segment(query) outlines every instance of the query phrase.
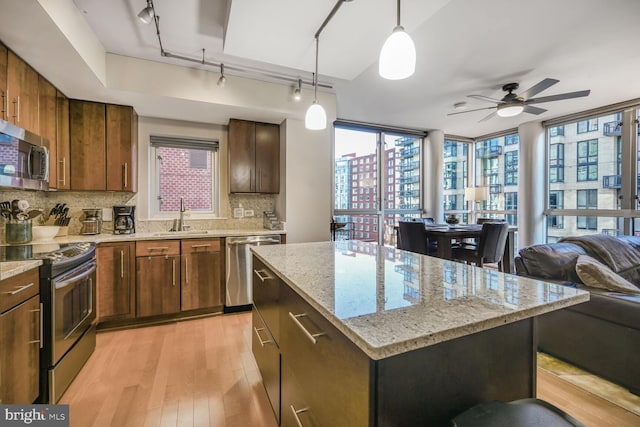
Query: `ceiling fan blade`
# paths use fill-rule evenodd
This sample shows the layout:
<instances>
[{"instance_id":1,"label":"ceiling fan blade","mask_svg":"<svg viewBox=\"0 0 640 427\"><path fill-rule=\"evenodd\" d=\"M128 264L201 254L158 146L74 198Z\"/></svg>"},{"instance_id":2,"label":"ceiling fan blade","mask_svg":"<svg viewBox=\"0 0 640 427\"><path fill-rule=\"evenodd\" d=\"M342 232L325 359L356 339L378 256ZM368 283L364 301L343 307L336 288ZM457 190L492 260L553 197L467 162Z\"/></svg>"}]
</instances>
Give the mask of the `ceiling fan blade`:
<instances>
[{"instance_id":1,"label":"ceiling fan blade","mask_svg":"<svg viewBox=\"0 0 640 427\"><path fill-rule=\"evenodd\" d=\"M468 95L467 97L484 101L496 103L500 103L503 101L501 100L500 100L485 96L472 94L473 95Z\"/></svg>"},{"instance_id":2,"label":"ceiling fan blade","mask_svg":"<svg viewBox=\"0 0 640 427\"><path fill-rule=\"evenodd\" d=\"M525 101L526 104L541 103L561 100L582 97L588 96L590 94L590 90L582 90L584 91L579 91L549 96L530 99Z\"/></svg>"},{"instance_id":3,"label":"ceiling fan blade","mask_svg":"<svg viewBox=\"0 0 640 427\"><path fill-rule=\"evenodd\" d=\"M523 111L528 113L538 115L543 113L547 111L546 109L541 108L528 105L526 105Z\"/></svg>"},{"instance_id":4,"label":"ceiling fan blade","mask_svg":"<svg viewBox=\"0 0 640 427\"><path fill-rule=\"evenodd\" d=\"M479 122L483 122L488 120L492 118L497 115L497 110L495 111L481 119Z\"/></svg>"},{"instance_id":5,"label":"ceiling fan blade","mask_svg":"<svg viewBox=\"0 0 640 427\"><path fill-rule=\"evenodd\" d=\"M450 113L447 114L448 116L466 113L477 111L492 109L496 108L496 106L491 106L493 107L487 107L469 110L462 111Z\"/></svg>"},{"instance_id":6,"label":"ceiling fan blade","mask_svg":"<svg viewBox=\"0 0 640 427\"><path fill-rule=\"evenodd\" d=\"M546 78L527 90L519 94L522 99L526 100L549 88L550 87L559 82L559 80L548 78Z\"/></svg>"}]
</instances>

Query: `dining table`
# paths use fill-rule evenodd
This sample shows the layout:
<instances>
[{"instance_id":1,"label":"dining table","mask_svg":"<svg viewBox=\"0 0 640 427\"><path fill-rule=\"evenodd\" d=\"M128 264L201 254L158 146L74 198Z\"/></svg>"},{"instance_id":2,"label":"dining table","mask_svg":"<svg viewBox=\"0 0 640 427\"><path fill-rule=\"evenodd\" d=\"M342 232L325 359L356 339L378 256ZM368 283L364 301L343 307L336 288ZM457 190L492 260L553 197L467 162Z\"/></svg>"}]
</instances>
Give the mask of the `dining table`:
<instances>
[{"instance_id":1,"label":"dining table","mask_svg":"<svg viewBox=\"0 0 640 427\"><path fill-rule=\"evenodd\" d=\"M476 239L480 237L482 229L482 224L461 224L457 225L439 224L425 224L426 236L429 240L434 239L437 243L437 248L436 257L451 260L452 258L452 242L466 239ZM508 234L503 257L503 273L515 273L515 266L514 262L515 254L515 235L518 227L509 225Z\"/></svg>"}]
</instances>

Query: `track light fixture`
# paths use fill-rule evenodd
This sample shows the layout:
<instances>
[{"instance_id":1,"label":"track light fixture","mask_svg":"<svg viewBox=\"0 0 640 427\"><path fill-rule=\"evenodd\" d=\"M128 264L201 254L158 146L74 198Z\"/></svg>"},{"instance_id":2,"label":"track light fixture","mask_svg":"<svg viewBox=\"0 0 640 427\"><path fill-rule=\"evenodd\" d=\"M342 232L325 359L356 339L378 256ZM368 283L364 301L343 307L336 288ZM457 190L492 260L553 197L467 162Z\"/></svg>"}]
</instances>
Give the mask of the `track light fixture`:
<instances>
[{"instance_id":1,"label":"track light fixture","mask_svg":"<svg viewBox=\"0 0 640 427\"><path fill-rule=\"evenodd\" d=\"M302 83L302 79L300 79L299 78L297 87L295 87L293 94L293 99L296 101L300 101L302 97L301 91Z\"/></svg>"},{"instance_id":2,"label":"track light fixture","mask_svg":"<svg viewBox=\"0 0 640 427\"><path fill-rule=\"evenodd\" d=\"M220 76L217 82L217 85L222 88L224 88L226 83L226 78L224 72L224 65L222 62L220 65Z\"/></svg>"},{"instance_id":3,"label":"track light fixture","mask_svg":"<svg viewBox=\"0 0 640 427\"><path fill-rule=\"evenodd\" d=\"M407 78L414 74L416 62L416 51L415 46L411 38L405 31L400 22L400 17L401 1L397 0L397 24L392 33L385 42L381 50L379 60L379 73L382 78L393 80L398 80Z\"/></svg>"},{"instance_id":4,"label":"track light fixture","mask_svg":"<svg viewBox=\"0 0 640 427\"><path fill-rule=\"evenodd\" d=\"M143 9L140 12L137 16L143 23L148 24L152 21L155 15L155 11L153 5L152 0L147 0L147 6Z\"/></svg>"}]
</instances>

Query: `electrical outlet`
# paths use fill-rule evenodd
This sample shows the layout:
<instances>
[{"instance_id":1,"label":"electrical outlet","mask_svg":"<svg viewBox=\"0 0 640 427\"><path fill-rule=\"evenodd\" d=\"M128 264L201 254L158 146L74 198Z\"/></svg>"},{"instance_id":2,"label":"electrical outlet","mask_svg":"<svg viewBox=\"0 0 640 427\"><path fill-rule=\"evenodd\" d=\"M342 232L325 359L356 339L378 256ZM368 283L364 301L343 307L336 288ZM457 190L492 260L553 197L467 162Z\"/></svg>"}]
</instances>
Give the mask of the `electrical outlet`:
<instances>
[{"instance_id":1,"label":"electrical outlet","mask_svg":"<svg viewBox=\"0 0 640 427\"><path fill-rule=\"evenodd\" d=\"M253 217L254 215L254 210L250 209L245 209L244 212L244 217Z\"/></svg>"},{"instance_id":2,"label":"electrical outlet","mask_svg":"<svg viewBox=\"0 0 640 427\"><path fill-rule=\"evenodd\" d=\"M244 215L244 209L241 207L237 208L234 208L233 210L233 214L234 218L242 218Z\"/></svg>"}]
</instances>

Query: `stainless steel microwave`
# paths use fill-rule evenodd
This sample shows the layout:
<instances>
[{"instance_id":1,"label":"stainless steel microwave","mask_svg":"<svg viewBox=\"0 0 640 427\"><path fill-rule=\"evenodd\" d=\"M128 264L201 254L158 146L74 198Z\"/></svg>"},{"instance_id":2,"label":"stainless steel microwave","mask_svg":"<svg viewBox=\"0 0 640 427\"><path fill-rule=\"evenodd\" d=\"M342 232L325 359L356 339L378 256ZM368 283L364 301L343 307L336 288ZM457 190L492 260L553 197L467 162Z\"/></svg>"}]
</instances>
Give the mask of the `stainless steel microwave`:
<instances>
[{"instance_id":1,"label":"stainless steel microwave","mask_svg":"<svg viewBox=\"0 0 640 427\"><path fill-rule=\"evenodd\" d=\"M40 190L47 190L49 177L49 151L45 146L46 141L41 137L4 120L0 120L0 187Z\"/></svg>"}]
</instances>

